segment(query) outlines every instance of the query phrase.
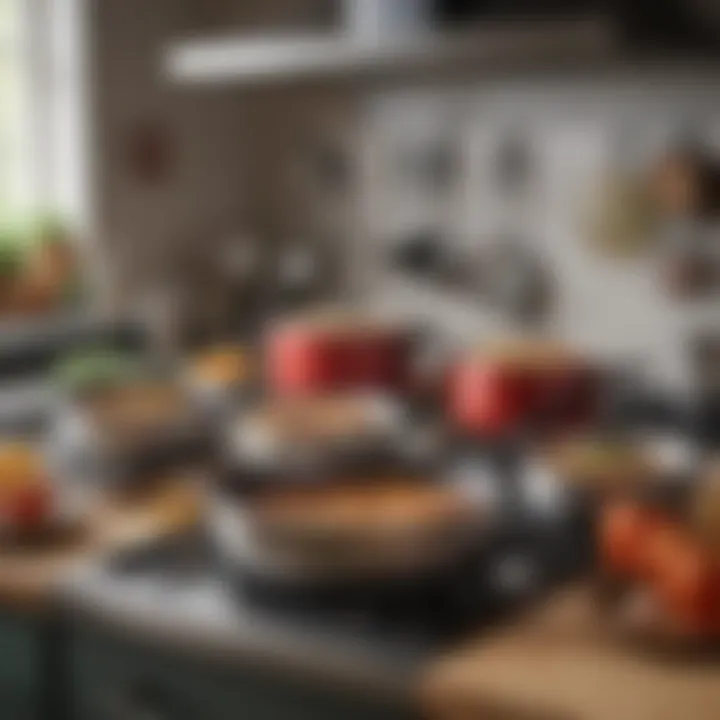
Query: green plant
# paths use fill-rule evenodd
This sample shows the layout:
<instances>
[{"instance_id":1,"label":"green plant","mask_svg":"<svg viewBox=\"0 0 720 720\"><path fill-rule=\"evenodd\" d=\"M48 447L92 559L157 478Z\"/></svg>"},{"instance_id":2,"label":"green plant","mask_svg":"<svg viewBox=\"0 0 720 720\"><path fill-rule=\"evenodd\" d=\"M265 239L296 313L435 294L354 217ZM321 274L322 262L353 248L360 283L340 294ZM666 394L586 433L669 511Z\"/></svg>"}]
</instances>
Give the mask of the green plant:
<instances>
[{"instance_id":1,"label":"green plant","mask_svg":"<svg viewBox=\"0 0 720 720\"><path fill-rule=\"evenodd\" d=\"M53 376L58 387L73 394L78 394L97 389L121 384L143 376L144 372L141 361L136 357L109 349L100 348L72 354L60 360L54 368Z\"/></svg>"},{"instance_id":2,"label":"green plant","mask_svg":"<svg viewBox=\"0 0 720 720\"><path fill-rule=\"evenodd\" d=\"M63 241L67 238L70 224L67 220L58 214L50 212L44 212L35 216L30 225L32 234L36 241L43 243L50 243L59 241Z\"/></svg>"},{"instance_id":3,"label":"green plant","mask_svg":"<svg viewBox=\"0 0 720 720\"><path fill-rule=\"evenodd\" d=\"M21 235L17 228L8 225L0 226L0 278L5 279L14 277L20 269L24 260L24 250Z\"/></svg>"}]
</instances>

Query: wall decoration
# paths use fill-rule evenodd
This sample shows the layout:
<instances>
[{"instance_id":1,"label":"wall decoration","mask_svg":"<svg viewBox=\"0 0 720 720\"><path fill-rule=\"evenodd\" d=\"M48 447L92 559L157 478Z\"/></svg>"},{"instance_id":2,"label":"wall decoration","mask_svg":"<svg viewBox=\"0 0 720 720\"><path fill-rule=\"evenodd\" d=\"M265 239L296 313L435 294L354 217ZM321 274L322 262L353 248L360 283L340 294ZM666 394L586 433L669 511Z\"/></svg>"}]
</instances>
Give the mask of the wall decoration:
<instances>
[{"instance_id":1,"label":"wall decoration","mask_svg":"<svg viewBox=\"0 0 720 720\"><path fill-rule=\"evenodd\" d=\"M685 134L677 139L651 168L651 187L664 219L667 239L666 264L666 285L675 298L687 299L702 298L720 291L720 254L717 249L717 227L720 220L720 157L704 144L699 134Z\"/></svg>"},{"instance_id":2,"label":"wall decoration","mask_svg":"<svg viewBox=\"0 0 720 720\"><path fill-rule=\"evenodd\" d=\"M647 158L647 123L644 117L635 117L635 112L632 117L625 117L613 130L612 137L605 150L608 156L606 166L593 180L590 195L585 211L584 228L590 244L599 256L615 260L626 260L646 257L657 249L661 224L660 206L652 185Z\"/></svg>"},{"instance_id":3,"label":"wall decoration","mask_svg":"<svg viewBox=\"0 0 720 720\"><path fill-rule=\"evenodd\" d=\"M598 177L593 188L585 223L587 235L593 248L600 256L616 259L629 259L647 255L657 243L660 220L658 209L648 185L640 173L618 170Z\"/></svg>"},{"instance_id":4,"label":"wall decoration","mask_svg":"<svg viewBox=\"0 0 720 720\"><path fill-rule=\"evenodd\" d=\"M128 134L125 156L127 166L132 177L136 180L147 185L160 185L167 181L173 173L177 157L176 143L170 129L166 124L149 121L144 121L132 127Z\"/></svg>"},{"instance_id":5,"label":"wall decoration","mask_svg":"<svg viewBox=\"0 0 720 720\"><path fill-rule=\"evenodd\" d=\"M690 138L678 141L656 162L651 174L652 188L658 204L667 216L690 216L707 220L720 218L720 158L699 140Z\"/></svg>"}]
</instances>

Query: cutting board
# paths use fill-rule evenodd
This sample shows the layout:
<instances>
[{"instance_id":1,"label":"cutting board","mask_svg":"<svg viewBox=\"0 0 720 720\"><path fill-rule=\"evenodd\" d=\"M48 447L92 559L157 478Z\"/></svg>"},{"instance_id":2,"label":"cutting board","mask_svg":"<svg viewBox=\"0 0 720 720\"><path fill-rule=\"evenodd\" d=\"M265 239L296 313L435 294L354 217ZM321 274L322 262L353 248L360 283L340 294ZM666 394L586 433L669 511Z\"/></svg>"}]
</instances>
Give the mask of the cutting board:
<instances>
[{"instance_id":1,"label":"cutting board","mask_svg":"<svg viewBox=\"0 0 720 720\"><path fill-rule=\"evenodd\" d=\"M0 605L17 610L33 611L47 607L57 586L79 565L125 547L159 538L189 527L197 520L200 504L200 491L192 478L183 477L154 484L150 489L127 496L107 496L98 501L86 521L73 530L51 539L29 543L0 545Z\"/></svg>"},{"instance_id":2,"label":"cutting board","mask_svg":"<svg viewBox=\"0 0 720 720\"><path fill-rule=\"evenodd\" d=\"M666 653L662 655L630 642L605 622L587 590L577 588L551 600L546 606L519 623L471 641L430 665L420 685L421 705L431 720L718 720L720 716L720 660L690 658Z\"/></svg>"}]
</instances>

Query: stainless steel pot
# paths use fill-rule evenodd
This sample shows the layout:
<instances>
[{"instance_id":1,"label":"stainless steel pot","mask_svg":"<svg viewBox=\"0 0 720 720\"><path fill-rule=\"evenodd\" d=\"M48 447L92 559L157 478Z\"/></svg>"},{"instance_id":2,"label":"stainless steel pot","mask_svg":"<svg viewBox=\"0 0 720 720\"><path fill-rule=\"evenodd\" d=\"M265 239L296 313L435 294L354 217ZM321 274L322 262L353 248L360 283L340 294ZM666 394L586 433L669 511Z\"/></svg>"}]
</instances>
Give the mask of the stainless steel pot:
<instances>
[{"instance_id":1,"label":"stainless steel pot","mask_svg":"<svg viewBox=\"0 0 720 720\"><path fill-rule=\"evenodd\" d=\"M364 473L371 469L406 468L431 463L439 452L440 430L427 424L420 427L413 423L409 409L388 397L369 394L355 394L336 399L350 409L359 421L353 429L299 433L294 435L267 418L268 413L283 412L284 403L264 405L239 413L228 425L222 443L223 465L231 472L236 471L241 475L258 477L275 481L325 479L335 474ZM301 401L308 415L333 402L334 398Z\"/></svg>"}]
</instances>

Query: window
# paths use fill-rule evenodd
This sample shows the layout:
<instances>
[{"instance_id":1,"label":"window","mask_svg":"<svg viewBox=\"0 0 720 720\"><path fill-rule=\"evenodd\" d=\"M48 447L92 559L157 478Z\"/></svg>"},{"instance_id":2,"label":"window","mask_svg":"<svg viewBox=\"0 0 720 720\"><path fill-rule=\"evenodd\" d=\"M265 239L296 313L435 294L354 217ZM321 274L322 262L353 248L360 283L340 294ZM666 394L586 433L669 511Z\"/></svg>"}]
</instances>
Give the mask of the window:
<instances>
[{"instance_id":1,"label":"window","mask_svg":"<svg viewBox=\"0 0 720 720\"><path fill-rule=\"evenodd\" d=\"M29 134L26 122L28 114L28 63L22 23L21 0L0 0L0 211L3 215L23 209L31 203L30 174L32 165Z\"/></svg>"},{"instance_id":2,"label":"window","mask_svg":"<svg viewBox=\"0 0 720 720\"><path fill-rule=\"evenodd\" d=\"M0 0L0 219L35 211L55 211L78 217L83 215L81 119L81 25L79 21L85 0Z\"/></svg>"}]
</instances>

